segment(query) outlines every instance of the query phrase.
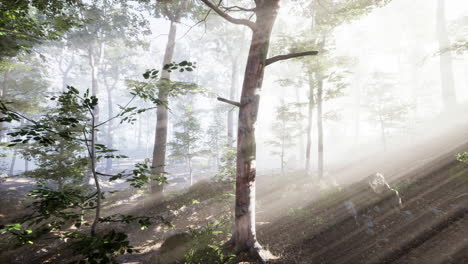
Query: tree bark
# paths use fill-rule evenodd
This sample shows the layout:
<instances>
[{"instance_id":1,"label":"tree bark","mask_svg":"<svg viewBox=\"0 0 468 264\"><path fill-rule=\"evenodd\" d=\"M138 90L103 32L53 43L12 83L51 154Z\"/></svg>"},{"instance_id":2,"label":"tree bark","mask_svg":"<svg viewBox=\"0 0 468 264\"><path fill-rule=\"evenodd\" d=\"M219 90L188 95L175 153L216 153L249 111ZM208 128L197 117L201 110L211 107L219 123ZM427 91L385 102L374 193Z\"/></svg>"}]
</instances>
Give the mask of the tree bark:
<instances>
[{"instance_id":1,"label":"tree bark","mask_svg":"<svg viewBox=\"0 0 468 264\"><path fill-rule=\"evenodd\" d=\"M9 74L10 70L6 70L4 73L2 85L1 95L1 99L4 100L5 100L8 93L7 83L9 78ZM5 125L5 122L0 122L0 142L3 142L6 136L6 131L7 129Z\"/></svg>"},{"instance_id":2,"label":"tree bark","mask_svg":"<svg viewBox=\"0 0 468 264\"><path fill-rule=\"evenodd\" d=\"M229 94L229 99L233 101L235 100L236 90L237 90L238 76L238 65L237 58L233 58L232 60L231 79L231 84ZM235 108L231 108L228 112L227 123L227 142L228 146L232 146L234 142L234 114Z\"/></svg>"},{"instance_id":3,"label":"tree bark","mask_svg":"<svg viewBox=\"0 0 468 264\"><path fill-rule=\"evenodd\" d=\"M308 74L309 82L309 92L308 113L308 117L307 134L306 157L305 170L306 174L310 173L311 152L312 140L312 131L313 115L313 111L315 103L314 96L314 85L313 74L310 70Z\"/></svg>"},{"instance_id":4,"label":"tree bark","mask_svg":"<svg viewBox=\"0 0 468 264\"><path fill-rule=\"evenodd\" d=\"M445 0L438 0L437 17L437 35L439 44L439 48L441 52L440 57L440 73L441 77L442 99L445 110L452 107L456 104L456 96L454 84L454 80L453 65L451 53L452 52L444 50L451 46L450 45L446 26L445 9Z\"/></svg>"},{"instance_id":5,"label":"tree bark","mask_svg":"<svg viewBox=\"0 0 468 264\"><path fill-rule=\"evenodd\" d=\"M113 149L113 120L110 120L107 124L107 140L106 144L108 149ZM113 104L112 91L109 87L105 90L107 91L108 103L108 117L111 118L114 116L113 111ZM112 165L113 161L111 158L107 158L109 159L106 159L106 172L108 173L112 171Z\"/></svg>"},{"instance_id":6,"label":"tree bark","mask_svg":"<svg viewBox=\"0 0 468 264\"><path fill-rule=\"evenodd\" d=\"M9 176L13 176L14 175L14 171L16 160L16 156L17 152L18 151L14 150L10 166L9 172Z\"/></svg>"},{"instance_id":7,"label":"tree bark","mask_svg":"<svg viewBox=\"0 0 468 264\"><path fill-rule=\"evenodd\" d=\"M317 119L318 141L318 179L323 179L324 167L324 158L323 135L323 82L323 77L319 74L317 74L317 80L318 84L317 89Z\"/></svg>"},{"instance_id":8,"label":"tree bark","mask_svg":"<svg viewBox=\"0 0 468 264\"><path fill-rule=\"evenodd\" d=\"M155 139L153 154L152 167L153 167L152 172L157 175L164 173L165 169L166 150L167 140L168 118L168 109L162 105L157 108L157 115ZM177 23L172 20L170 27L168 39L163 62L163 66L172 62L176 43ZM163 183L155 182L151 185L152 193L157 196L161 196L163 193ZM159 92L158 99L167 103L168 99L167 91L160 90ZM162 80L170 80L170 72L162 70L161 77Z\"/></svg>"},{"instance_id":9,"label":"tree bark","mask_svg":"<svg viewBox=\"0 0 468 264\"><path fill-rule=\"evenodd\" d=\"M255 223L255 196L256 160L255 126L259 107L260 93L262 86L266 61L272 29L277 16L279 0L271 0L269 1L259 1L256 10L257 19L253 30L242 90L239 112L237 148L236 198L235 205L235 229L232 238L232 242L237 252L247 251L255 257L264 261L260 254L261 247L257 241Z\"/></svg>"}]
</instances>

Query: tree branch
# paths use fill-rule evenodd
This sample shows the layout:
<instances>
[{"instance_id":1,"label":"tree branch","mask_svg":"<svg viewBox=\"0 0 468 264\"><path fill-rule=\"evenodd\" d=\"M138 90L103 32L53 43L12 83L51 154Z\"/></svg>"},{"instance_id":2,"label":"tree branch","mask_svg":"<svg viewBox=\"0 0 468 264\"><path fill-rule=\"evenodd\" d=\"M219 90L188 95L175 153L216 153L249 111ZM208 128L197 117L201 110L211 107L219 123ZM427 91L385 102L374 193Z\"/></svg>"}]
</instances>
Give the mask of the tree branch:
<instances>
[{"instance_id":1,"label":"tree branch","mask_svg":"<svg viewBox=\"0 0 468 264\"><path fill-rule=\"evenodd\" d=\"M238 11L255 12L256 10L256 8L246 8L238 6L234 6L226 7L222 6L224 7L220 7L226 11Z\"/></svg>"},{"instance_id":2,"label":"tree branch","mask_svg":"<svg viewBox=\"0 0 468 264\"><path fill-rule=\"evenodd\" d=\"M221 97L217 97L217 100L223 102L239 107L242 105L238 102L226 99Z\"/></svg>"},{"instance_id":3,"label":"tree branch","mask_svg":"<svg viewBox=\"0 0 468 264\"><path fill-rule=\"evenodd\" d=\"M271 64L276 62L293 58L316 55L318 54L318 51L305 51L307 52L293 53L284 55L280 55L276 56L266 59L265 66L267 66Z\"/></svg>"},{"instance_id":4,"label":"tree branch","mask_svg":"<svg viewBox=\"0 0 468 264\"><path fill-rule=\"evenodd\" d=\"M239 24L247 26L253 30L256 28L255 23L246 19L239 19L235 18L224 12L217 6L213 4L210 0L201 0L202 2L214 11L219 15L228 21L234 24Z\"/></svg>"}]
</instances>

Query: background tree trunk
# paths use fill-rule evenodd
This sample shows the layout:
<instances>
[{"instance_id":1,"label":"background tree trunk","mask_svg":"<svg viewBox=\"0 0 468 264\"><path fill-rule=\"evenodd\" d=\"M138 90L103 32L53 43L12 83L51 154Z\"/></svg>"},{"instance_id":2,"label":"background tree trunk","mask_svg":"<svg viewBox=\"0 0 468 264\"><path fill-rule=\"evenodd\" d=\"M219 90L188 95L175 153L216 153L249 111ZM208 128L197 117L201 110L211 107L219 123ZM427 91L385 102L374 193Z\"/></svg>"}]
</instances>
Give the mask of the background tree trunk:
<instances>
[{"instance_id":1,"label":"background tree trunk","mask_svg":"<svg viewBox=\"0 0 468 264\"><path fill-rule=\"evenodd\" d=\"M6 70L3 75L3 79L1 93L1 99L4 100L5 100L8 93L7 83L9 78L9 74L10 70ZM2 142L5 140L6 136L6 132L7 128L6 127L5 122L0 122L0 142Z\"/></svg>"},{"instance_id":2,"label":"background tree trunk","mask_svg":"<svg viewBox=\"0 0 468 264\"><path fill-rule=\"evenodd\" d=\"M235 101L238 79L238 65L237 58L233 58L232 60L231 79L231 84L229 94L229 99ZM235 108L231 108L228 112L227 123L227 142L228 146L232 146L234 142L234 114Z\"/></svg>"},{"instance_id":3,"label":"background tree trunk","mask_svg":"<svg viewBox=\"0 0 468 264\"><path fill-rule=\"evenodd\" d=\"M437 15L437 35L439 44L439 48L441 52L440 57L440 66L442 97L443 103L445 109L452 107L456 104L456 96L454 84L454 78L452 57L450 51L445 51L450 45L446 26L445 9L445 0L438 0Z\"/></svg>"},{"instance_id":4,"label":"background tree trunk","mask_svg":"<svg viewBox=\"0 0 468 264\"><path fill-rule=\"evenodd\" d=\"M107 140L106 144L109 149L113 149L113 120L110 120L107 124ZM114 114L113 113L113 105L112 90L114 89L109 88L105 90L107 90L108 108L108 114L109 118L112 118ZM112 165L113 161L111 158L107 158L109 159L106 159L106 172L108 172L108 173L112 171Z\"/></svg>"},{"instance_id":5,"label":"background tree trunk","mask_svg":"<svg viewBox=\"0 0 468 264\"><path fill-rule=\"evenodd\" d=\"M14 150L12 156L13 154L11 161L9 172L9 176L13 176L14 174L15 165L16 161L16 156L17 152L18 151Z\"/></svg>"},{"instance_id":6,"label":"background tree trunk","mask_svg":"<svg viewBox=\"0 0 468 264\"><path fill-rule=\"evenodd\" d=\"M323 135L323 77L319 74L317 74L317 79L318 83L317 90L317 119L318 141L318 177L319 179L323 179L324 167L324 158Z\"/></svg>"},{"instance_id":7,"label":"background tree trunk","mask_svg":"<svg viewBox=\"0 0 468 264\"><path fill-rule=\"evenodd\" d=\"M312 133L313 113L313 109L315 104L314 95L314 84L313 75L312 71L309 71L308 75L309 83L309 92L308 113L308 118L307 133L306 154L305 170L306 174L310 173L311 152L312 140Z\"/></svg>"},{"instance_id":8,"label":"background tree trunk","mask_svg":"<svg viewBox=\"0 0 468 264\"><path fill-rule=\"evenodd\" d=\"M166 149L167 141L168 119L168 108L161 106L157 108L157 116L155 138L152 165L154 174L162 174L165 170ZM176 40L177 27L176 23L172 20L170 27L170 29L167 43L162 67L163 66L172 62L175 48ZM157 183L153 183L151 187L153 194L158 196L162 195L163 191L163 184ZM159 100L166 102L168 101L168 94L164 91L160 91L158 96ZM161 75L161 80L170 80L170 72L162 70Z\"/></svg>"}]
</instances>

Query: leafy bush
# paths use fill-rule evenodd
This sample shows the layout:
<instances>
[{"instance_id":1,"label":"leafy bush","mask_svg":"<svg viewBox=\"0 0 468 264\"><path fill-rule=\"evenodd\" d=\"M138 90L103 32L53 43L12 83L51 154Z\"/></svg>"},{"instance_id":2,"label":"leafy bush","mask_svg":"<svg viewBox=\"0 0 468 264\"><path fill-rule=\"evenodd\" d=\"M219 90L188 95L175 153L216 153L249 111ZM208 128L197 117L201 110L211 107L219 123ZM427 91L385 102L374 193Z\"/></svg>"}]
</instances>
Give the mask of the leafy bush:
<instances>
[{"instance_id":1,"label":"leafy bush","mask_svg":"<svg viewBox=\"0 0 468 264\"><path fill-rule=\"evenodd\" d=\"M189 252L185 256L184 264L202 264L206 263L219 264L227 263L233 260L236 256L233 254L227 254L221 245L226 240L229 235L229 231L232 223L226 219L222 219L221 221L217 221L213 223L208 224L201 229L194 229L190 230L190 233L193 238L193 245Z\"/></svg>"},{"instance_id":2,"label":"leafy bush","mask_svg":"<svg viewBox=\"0 0 468 264\"><path fill-rule=\"evenodd\" d=\"M457 158L457 160L461 162L466 163L468 164L468 152L462 152L464 153L459 153L456 158Z\"/></svg>"}]
</instances>

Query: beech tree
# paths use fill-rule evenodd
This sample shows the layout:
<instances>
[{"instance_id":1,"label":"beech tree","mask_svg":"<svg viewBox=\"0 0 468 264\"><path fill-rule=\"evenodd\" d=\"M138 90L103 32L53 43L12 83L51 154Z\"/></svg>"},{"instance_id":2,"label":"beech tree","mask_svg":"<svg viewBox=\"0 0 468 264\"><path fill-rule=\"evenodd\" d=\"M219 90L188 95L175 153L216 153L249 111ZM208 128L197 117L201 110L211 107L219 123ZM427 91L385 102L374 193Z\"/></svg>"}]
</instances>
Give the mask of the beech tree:
<instances>
[{"instance_id":1,"label":"beech tree","mask_svg":"<svg viewBox=\"0 0 468 264\"><path fill-rule=\"evenodd\" d=\"M219 6L208 0L200 0L212 10L223 18L232 23L246 26L252 30L252 35L242 88L240 102L221 98L220 100L239 107L238 131L237 140L237 162L235 212L235 227L231 242L237 252L245 252L265 264L265 259L261 252L261 247L256 238L255 219L255 201L256 153L255 126L259 109L260 94L264 77L265 67L279 61L305 56L316 55L317 51L310 51L274 56L267 59L271 35L278 13L280 0L256 0L251 2L256 6L247 8L241 7L227 7ZM256 21L232 17L227 11L244 11L255 15Z\"/></svg>"},{"instance_id":2,"label":"beech tree","mask_svg":"<svg viewBox=\"0 0 468 264\"><path fill-rule=\"evenodd\" d=\"M166 18L170 23L170 27L163 59L161 74L161 82L170 82L171 78L171 71L164 66L170 64L173 60L176 45L177 25L184 18L189 18L192 16L197 14L197 6L195 2L191 0L156 0L156 9L157 15ZM156 125L155 138L152 159L152 169L154 174L161 174L165 172L168 120L168 111L167 107L158 107L156 115ZM153 194L157 196L161 196L163 192L163 185L158 182L155 184L151 185ZM162 88L158 94L158 99L167 105L169 97L169 91L165 91Z\"/></svg>"},{"instance_id":3,"label":"beech tree","mask_svg":"<svg viewBox=\"0 0 468 264\"><path fill-rule=\"evenodd\" d=\"M451 54L451 50L447 50L450 46L450 42L448 36L445 14L445 0L438 0L437 11L437 21L436 28L439 45L439 50L445 50L447 51L440 54L440 70L442 93L442 98L443 104L445 109L452 107L456 102L456 97L454 83L453 63Z\"/></svg>"}]
</instances>

